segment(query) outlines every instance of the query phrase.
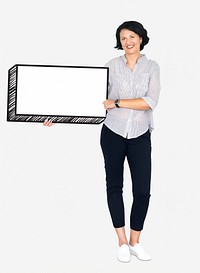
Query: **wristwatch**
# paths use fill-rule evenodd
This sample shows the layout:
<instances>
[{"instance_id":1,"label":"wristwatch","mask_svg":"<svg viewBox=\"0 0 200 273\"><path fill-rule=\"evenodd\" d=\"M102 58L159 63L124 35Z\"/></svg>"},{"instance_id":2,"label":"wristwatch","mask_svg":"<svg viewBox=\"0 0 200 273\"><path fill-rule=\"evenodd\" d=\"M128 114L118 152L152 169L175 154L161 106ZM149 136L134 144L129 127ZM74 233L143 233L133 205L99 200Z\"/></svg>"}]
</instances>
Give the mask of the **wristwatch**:
<instances>
[{"instance_id":1,"label":"wristwatch","mask_svg":"<svg viewBox=\"0 0 200 273\"><path fill-rule=\"evenodd\" d=\"M120 108L119 104L120 100L118 99L117 98L114 102L115 106L118 108Z\"/></svg>"}]
</instances>

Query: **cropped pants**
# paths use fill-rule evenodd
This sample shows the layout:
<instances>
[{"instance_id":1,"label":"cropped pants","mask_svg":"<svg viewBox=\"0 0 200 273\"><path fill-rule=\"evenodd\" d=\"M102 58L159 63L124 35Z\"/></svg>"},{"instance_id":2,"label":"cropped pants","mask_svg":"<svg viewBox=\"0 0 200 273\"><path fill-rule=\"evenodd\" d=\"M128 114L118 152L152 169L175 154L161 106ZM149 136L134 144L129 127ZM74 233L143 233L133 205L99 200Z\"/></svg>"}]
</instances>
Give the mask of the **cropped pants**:
<instances>
[{"instance_id":1,"label":"cropped pants","mask_svg":"<svg viewBox=\"0 0 200 273\"><path fill-rule=\"evenodd\" d=\"M105 163L106 179L107 201L114 228L117 228L125 226L125 217L123 197L123 182L124 162L126 157L127 159L130 170L132 182L132 186L133 200L130 217L130 228L137 231L142 231L149 204L150 194L151 170L151 135L149 130L142 135L136 138L127 139L113 132L103 123L100 141Z\"/></svg>"}]
</instances>

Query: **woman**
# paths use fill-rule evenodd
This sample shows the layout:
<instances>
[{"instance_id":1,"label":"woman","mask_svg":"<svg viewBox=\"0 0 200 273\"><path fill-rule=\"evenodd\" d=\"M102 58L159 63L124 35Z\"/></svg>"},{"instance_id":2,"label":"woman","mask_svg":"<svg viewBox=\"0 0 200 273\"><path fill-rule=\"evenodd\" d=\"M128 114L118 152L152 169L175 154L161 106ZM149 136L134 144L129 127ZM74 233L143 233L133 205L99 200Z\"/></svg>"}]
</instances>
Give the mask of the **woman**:
<instances>
[{"instance_id":1,"label":"woman","mask_svg":"<svg viewBox=\"0 0 200 273\"><path fill-rule=\"evenodd\" d=\"M124 50L125 54L119 57L111 59L106 65L109 69L109 90L108 99L103 102L104 106L107 111L107 115L102 128L101 135L101 145L105 163L107 194L108 205L113 225L116 231L119 241L118 260L122 262L129 262L131 259L131 254L136 256L139 260L151 260L150 256L144 249L139 242L140 235L143 227L148 208L150 196L151 164L151 133L153 129L153 118L152 113L158 102L160 87L159 65L155 61L147 59L146 55L139 53L149 41L146 30L141 23L134 21L128 21L120 25L116 32L116 37L117 43L115 49ZM125 157L127 159L131 174L132 182L133 201L130 218L130 240L128 241L125 231L125 226L123 196L123 169Z\"/></svg>"}]
</instances>

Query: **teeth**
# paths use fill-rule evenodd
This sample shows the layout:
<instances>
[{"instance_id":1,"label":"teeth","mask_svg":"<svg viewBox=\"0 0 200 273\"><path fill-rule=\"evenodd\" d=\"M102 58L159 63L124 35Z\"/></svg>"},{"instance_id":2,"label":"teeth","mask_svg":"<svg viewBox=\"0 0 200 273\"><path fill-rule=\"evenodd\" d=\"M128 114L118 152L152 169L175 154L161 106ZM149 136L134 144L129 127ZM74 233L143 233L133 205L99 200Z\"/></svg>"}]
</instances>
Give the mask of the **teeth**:
<instances>
[{"instance_id":1,"label":"teeth","mask_svg":"<svg viewBox=\"0 0 200 273\"><path fill-rule=\"evenodd\" d=\"M133 48L133 46L126 46L129 48Z\"/></svg>"}]
</instances>

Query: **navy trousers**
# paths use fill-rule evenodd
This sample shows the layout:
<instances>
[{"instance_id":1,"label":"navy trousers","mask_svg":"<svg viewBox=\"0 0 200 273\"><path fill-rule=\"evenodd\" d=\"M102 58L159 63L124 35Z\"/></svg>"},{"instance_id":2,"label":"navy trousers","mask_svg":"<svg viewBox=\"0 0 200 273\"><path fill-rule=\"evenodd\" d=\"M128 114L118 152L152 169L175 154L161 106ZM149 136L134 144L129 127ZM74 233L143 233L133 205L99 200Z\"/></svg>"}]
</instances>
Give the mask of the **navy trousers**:
<instances>
[{"instance_id":1,"label":"navy trousers","mask_svg":"<svg viewBox=\"0 0 200 273\"><path fill-rule=\"evenodd\" d=\"M137 231L142 231L149 204L151 176L151 135L149 130L142 135L136 138L127 139L115 133L104 124L103 123L100 141L105 163L107 197L108 205L114 227L117 228L125 226L125 217L123 197L123 182L124 162L126 157L127 159L130 170L132 182L133 203L132 205L130 219L130 228Z\"/></svg>"}]
</instances>

